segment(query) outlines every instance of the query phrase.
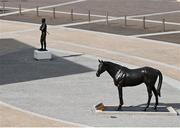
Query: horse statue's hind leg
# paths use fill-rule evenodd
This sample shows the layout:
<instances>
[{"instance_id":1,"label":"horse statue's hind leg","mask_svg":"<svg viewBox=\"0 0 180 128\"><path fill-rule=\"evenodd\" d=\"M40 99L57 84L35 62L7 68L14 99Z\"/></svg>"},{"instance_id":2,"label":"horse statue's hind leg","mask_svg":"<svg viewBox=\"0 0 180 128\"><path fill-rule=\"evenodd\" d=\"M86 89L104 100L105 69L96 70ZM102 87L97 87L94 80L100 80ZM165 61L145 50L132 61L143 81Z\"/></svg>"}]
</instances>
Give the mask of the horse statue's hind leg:
<instances>
[{"instance_id":1,"label":"horse statue's hind leg","mask_svg":"<svg viewBox=\"0 0 180 128\"><path fill-rule=\"evenodd\" d=\"M121 110L122 105L124 104L123 101L123 94L122 87L118 87L119 97L119 104L118 111Z\"/></svg>"},{"instance_id":2,"label":"horse statue's hind leg","mask_svg":"<svg viewBox=\"0 0 180 128\"><path fill-rule=\"evenodd\" d=\"M155 87L155 84L152 88L153 92L155 96L156 102L154 106L154 109L157 110L158 100L158 95L157 91Z\"/></svg>"},{"instance_id":3,"label":"horse statue's hind leg","mask_svg":"<svg viewBox=\"0 0 180 128\"><path fill-rule=\"evenodd\" d=\"M148 94L148 100L147 105L144 110L145 112L149 106L152 96L152 91L153 91L156 101L155 106L154 104L154 109L157 110L158 100L158 95L157 91L155 87L156 79L158 78L156 78L150 83L146 83L147 90Z\"/></svg>"},{"instance_id":4,"label":"horse statue's hind leg","mask_svg":"<svg viewBox=\"0 0 180 128\"><path fill-rule=\"evenodd\" d=\"M146 111L150 104L150 103L152 96L152 89L150 85L151 84L146 84L147 88L148 96L148 101L146 106L144 110L145 111Z\"/></svg>"}]
</instances>

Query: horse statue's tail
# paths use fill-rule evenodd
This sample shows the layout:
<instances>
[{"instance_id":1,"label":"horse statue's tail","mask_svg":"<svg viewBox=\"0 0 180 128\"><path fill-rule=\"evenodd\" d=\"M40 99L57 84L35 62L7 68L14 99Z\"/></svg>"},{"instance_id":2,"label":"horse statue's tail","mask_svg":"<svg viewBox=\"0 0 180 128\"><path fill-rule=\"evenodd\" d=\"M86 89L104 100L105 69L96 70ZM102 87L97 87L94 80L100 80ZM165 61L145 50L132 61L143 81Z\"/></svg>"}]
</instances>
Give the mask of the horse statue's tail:
<instances>
[{"instance_id":1,"label":"horse statue's tail","mask_svg":"<svg viewBox=\"0 0 180 128\"><path fill-rule=\"evenodd\" d=\"M163 77L161 72L158 70L156 71L158 71L159 81L157 88L157 92L160 97L161 97L161 93L160 92L162 84Z\"/></svg>"}]
</instances>

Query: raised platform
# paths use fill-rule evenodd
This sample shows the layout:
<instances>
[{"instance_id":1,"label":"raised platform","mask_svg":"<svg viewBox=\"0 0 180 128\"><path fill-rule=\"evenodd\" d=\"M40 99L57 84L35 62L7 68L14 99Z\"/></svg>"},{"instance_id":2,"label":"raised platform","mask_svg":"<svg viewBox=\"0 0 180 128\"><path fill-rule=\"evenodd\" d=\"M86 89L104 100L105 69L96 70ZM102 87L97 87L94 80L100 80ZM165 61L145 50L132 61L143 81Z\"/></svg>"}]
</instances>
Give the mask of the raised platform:
<instances>
[{"instance_id":1,"label":"raised platform","mask_svg":"<svg viewBox=\"0 0 180 128\"><path fill-rule=\"evenodd\" d=\"M179 114L172 108L174 107L160 106L158 107L157 111L155 111L153 106L151 106L146 110L148 111L143 111L144 107L145 106L123 106L121 111L116 110L118 109L118 106L104 106L103 110L102 107L98 107L96 106L98 105L94 106L94 109L95 113L102 114L123 114L127 115L125 114L130 115L130 114L133 115L155 115L170 116L176 116ZM101 109L98 109L99 108Z\"/></svg>"},{"instance_id":2,"label":"raised platform","mask_svg":"<svg viewBox=\"0 0 180 128\"><path fill-rule=\"evenodd\" d=\"M34 59L39 60L48 60L52 59L52 55L50 51L44 51L34 50Z\"/></svg>"}]
</instances>

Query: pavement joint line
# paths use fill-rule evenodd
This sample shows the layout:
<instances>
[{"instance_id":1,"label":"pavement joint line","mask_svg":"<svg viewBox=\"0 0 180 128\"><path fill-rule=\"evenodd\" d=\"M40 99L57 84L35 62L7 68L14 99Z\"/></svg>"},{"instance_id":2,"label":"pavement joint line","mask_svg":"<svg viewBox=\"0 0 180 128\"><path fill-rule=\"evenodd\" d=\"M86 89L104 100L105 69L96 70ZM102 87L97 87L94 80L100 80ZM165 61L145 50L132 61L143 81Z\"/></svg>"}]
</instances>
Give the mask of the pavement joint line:
<instances>
[{"instance_id":1,"label":"pavement joint line","mask_svg":"<svg viewBox=\"0 0 180 128\"><path fill-rule=\"evenodd\" d=\"M39 114L24 110L20 108L18 108L16 107L1 101L0 100L0 104L2 104L3 105L19 111L23 112L37 116L47 119L54 120L54 121L58 121L66 123L69 123L73 125L80 125L80 127L84 127L91 128L93 127L87 126L85 126L77 123L73 123L71 122L65 121L58 119L53 118L45 116ZM57 52L62 52L65 53L63 52L70 53L75 53L77 52L73 52L64 50L54 49L49 49L51 50L55 50ZM92 59L93 57L96 61L98 59L96 57L91 55L87 55L87 56L91 56ZM171 83L168 85L172 85L173 82L171 82L175 80L173 78L172 81L168 82ZM178 85L173 87L178 87L179 83L179 80L177 84L175 85ZM167 80L165 76L164 79L165 77L164 81L166 82ZM180 91L180 86L179 89Z\"/></svg>"},{"instance_id":2,"label":"pavement joint line","mask_svg":"<svg viewBox=\"0 0 180 128\"><path fill-rule=\"evenodd\" d=\"M177 10L173 11L169 11L165 12L153 13L145 14L134 16L130 16L131 18L135 18L134 17L136 18L139 17L150 16L154 16L167 14L178 13L180 12L180 10Z\"/></svg>"},{"instance_id":3,"label":"pavement joint line","mask_svg":"<svg viewBox=\"0 0 180 128\"><path fill-rule=\"evenodd\" d=\"M145 34L133 35L131 36L139 38L140 37L144 37L153 36L162 35L175 34L180 33L180 31L171 31L167 32L163 32L153 33Z\"/></svg>"},{"instance_id":4,"label":"pavement joint line","mask_svg":"<svg viewBox=\"0 0 180 128\"><path fill-rule=\"evenodd\" d=\"M86 24L93 23L105 22L107 20L105 19L101 19L97 20L93 20L89 22L90 21L86 21L74 23L70 23L61 25L56 25L59 26L67 27L71 26L82 25ZM109 20L110 20L110 19L109 18Z\"/></svg>"},{"instance_id":5,"label":"pavement joint line","mask_svg":"<svg viewBox=\"0 0 180 128\"><path fill-rule=\"evenodd\" d=\"M96 17L103 18L107 17L105 15L101 15L91 14L91 16ZM58 13L67 14L71 14L71 12L59 11L56 10L55 12ZM77 15L88 16L88 12L87 14L83 13L75 13L75 12L72 14ZM46 12L50 12L51 14L52 10L45 10L41 9L38 11ZM20 8L11 7L7 7L5 8L14 9L18 10ZM114 18L116 17L110 16L108 17L110 18ZM21 8L25 10L26 9L28 8ZM1 5L0 8L2 7Z\"/></svg>"},{"instance_id":6,"label":"pavement joint line","mask_svg":"<svg viewBox=\"0 0 180 128\"><path fill-rule=\"evenodd\" d=\"M121 56L135 59L140 60L151 63L156 64L167 67L180 71L180 68L176 66L174 66L167 64L157 61L145 58L132 55L129 55L125 53L113 51L105 49L92 47L85 45L76 44L72 42L61 41L60 43L67 44L78 47L84 48L91 49L107 53L116 55L120 55ZM50 41L53 42L58 42L56 41Z\"/></svg>"},{"instance_id":7,"label":"pavement joint line","mask_svg":"<svg viewBox=\"0 0 180 128\"><path fill-rule=\"evenodd\" d=\"M23 25L21 24L28 25L32 25L39 26L41 24L39 23L40 24L26 22L21 21L17 21L5 20L0 19L0 22L9 23L13 23ZM52 25L47 25L50 26Z\"/></svg>"},{"instance_id":8,"label":"pavement joint line","mask_svg":"<svg viewBox=\"0 0 180 128\"><path fill-rule=\"evenodd\" d=\"M48 9L49 8L63 6L73 4L83 2L88 0L75 0L73 1L67 2L54 5L47 6L41 7L38 8L40 9Z\"/></svg>"},{"instance_id":9,"label":"pavement joint line","mask_svg":"<svg viewBox=\"0 0 180 128\"><path fill-rule=\"evenodd\" d=\"M43 115L37 113L31 112L27 110L22 109L14 106L1 101L0 100L0 105L3 105L12 109L15 110L25 113L35 116L46 119L59 122L68 124L77 126L82 127L89 128L93 128L93 127L81 124L77 123L73 123L73 122L66 121L59 119L54 118Z\"/></svg>"},{"instance_id":10,"label":"pavement joint line","mask_svg":"<svg viewBox=\"0 0 180 128\"><path fill-rule=\"evenodd\" d=\"M157 16L157 15L172 14L172 13L177 13L180 12L180 10L175 10L175 11L159 12L159 13L149 13L150 14L134 15L134 16L126 16L131 18L144 17L144 16ZM18 8L14 8L14 7L6 7L6 8L13 8L13 9L18 9ZM47 6L48 8L55 7L55 6L52 5L52 6L49 6L49 7ZM101 15L95 15L99 17L105 17ZM79 0L81 3L82 1L87 1L87 0ZM69 4L77 3L76 2L73 2ZM44 9L43 7L39 9ZM81 13L77 13L78 14L81 15ZM114 18L117 18L117 17L114 17ZM110 17L112 17L111 15ZM42 10L45 11L45 10ZM0 7L2 7L0 6ZM78 3L78 2L77 2ZM66 5L66 4L65 4ZM57 5L58 6L58 5ZM22 9L23 9L23 8ZM45 8L46 9L46 8Z\"/></svg>"},{"instance_id":11,"label":"pavement joint line","mask_svg":"<svg viewBox=\"0 0 180 128\"><path fill-rule=\"evenodd\" d=\"M138 21L142 21L142 19L134 19L138 17L149 16L158 15L167 14L180 12L180 10L176 10L178 11L173 11L167 12L157 13L147 14L141 15L127 16L127 19L130 20ZM73 23L61 25L59 26L69 27L67 26L81 25L90 23L94 23L103 22L107 20L105 19L102 19L98 20L92 20L91 22L87 21L83 22ZM50 5L52 6L48 6L40 7L39 10L45 12L53 12L49 10L41 10L44 9L54 7L59 6L61 5ZM123 16L119 17L117 17L109 16L109 21L116 20L124 19L124 17ZM163 23L161 21L151 20L146 20L146 22L159 23L159 24ZM178 25L179 27L180 23L170 22L166 22L166 24L173 25ZM92 14L91 16L103 18L107 17L106 16L100 15L94 15ZM70 12L55 11L58 13L70 14ZM87 16L87 14L81 13L73 13L76 15L80 15ZM27 11L26 10L29 10L27 9L23 11L21 12L29 12ZM88 1L86 0L79 0L80 2L84 1ZM34 11L35 9L35 8L31 10L30 11ZM64 3L65 5L70 3ZM73 2L71 4L75 3L77 2ZM62 4L61 6L63 6Z\"/></svg>"},{"instance_id":12,"label":"pavement joint line","mask_svg":"<svg viewBox=\"0 0 180 128\"><path fill-rule=\"evenodd\" d=\"M58 7L68 5L77 3L87 1L85 0L73 0L75 1L66 2L58 4L52 5L47 6L39 7L39 9L46 9L54 7ZM0 17L5 16L16 14L20 13L18 12L20 11L16 11L14 12L7 13L3 14L0 14ZM26 9L21 11L22 12L27 12L36 10L36 8L29 8L31 9Z\"/></svg>"},{"instance_id":13,"label":"pavement joint line","mask_svg":"<svg viewBox=\"0 0 180 128\"><path fill-rule=\"evenodd\" d=\"M76 31L85 32L92 33L103 34L109 36L115 36L119 37L123 35L114 34L110 33L101 32L86 30L79 29L73 28L69 28L62 26L57 25L57 26L48 25L49 27L47 28L53 29L57 29L61 28L62 29L66 29ZM180 47L180 46L179 44L171 43L173 42L160 41L156 40L152 40L154 42L152 43L163 44L172 46L179 47ZM37 29L29 29L25 31L24 30L20 30L11 32L0 33L0 35L15 34L17 33L28 32L36 30ZM0 20L0 22L4 22L15 23L29 25L34 25L39 26L39 24L28 23L24 22L14 21L4 20ZM142 40L150 40L152 39L145 39L137 37L132 35L133 36L128 36L130 39L130 37L133 38L138 38ZM175 30L174 32L176 32Z\"/></svg>"},{"instance_id":14,"label":"pavement joint line","mask_svg":"<svg viewBox=\"0 0 180 128\"><path fill-rule=\"evenodd\" d=\"M167 14L175 13L180 12L180 10L178 10L174 11L165 12L155 13L145 14L141 15L127 16L127 19L131 20L142 21L141 19L134 19L134 18L146 16L153 16ZM47 9L49 8L62 6L76 3L87 1L88 0L74 0L76 1L67 2L54 5L47 6L41 7L39 7L39 10L46 11L46 12L49 10L41 10L43 9ZM87 22L80 22L72 24L67 25L69 24L61 25L63 26L67 26L65 27L70 26L77 25L88 24L89 22L89 21ZM125 19L124 18L123 16L119 17L115 17L109 16L109 21L121 19ZM91 21L91 23L95 23L102 22L106 21L106 19L100 19L102 20L97 20ZM162 23L161 21L151 20L146 20L146 22L161 23ZM31 9L26 9L21 12L26 12L35 10L37 8L33 8ZM180 23L168 22L165 23L167 24L176 25L180 25ZM76 15L88 15L86 14L80 13L76 13ZM106 16L100 15L95 15L93 16L100 17L104 17ZM1 16L6 16L6 14L1 14L0 16L3 15ZM68 12L61 12L62 13L66 13L70 14ZM18 12L19 14L18 10L17 12L12 12L13 14ZM11 16L11 13L7 13L7 15L10 14ZM56 11L58 12L60 13L60 11Z\"/></svg>"},{"instance_id":15,"label":"pavement joint line","mask_svg":"<svg viewBox=\"0 0 180 128\"><path fill-rule=\"evenodd\" d=\"M66 24L62 25L58 25L61 26L67 27L71 26L82 25L86 24L95 23L105 22L107 20L105 19L100 19L98 20L92 20L91 22L87 21L75 23ZM120 20L124 20L124 17L111 17L110 16L109 21ZM148 22L162 24L162 21L150 20L146 20L146 22ZM139 19L131 18L131 16L129 16L128 15L127 20L138 21L142 21L142 19ZM171 25L175 25L179 26L180 24L180 23L171 22L167 22L165 23Z\"/></svg>"},{"instance_id":16,"label":"pavement joint line","mask_svg":"<svg viewBox=\"0 0 180 128\"><path fill-rule=\"evenodd\" d=\"M141 15L127 16L127 19L130 20L142 21L142 19L134 19L136 18L146 16L154 16L158 14L158 15L162 14L160 15L170 13L180 12L180 10L178 10L176 11L166 12L162 13L164 12L160 13L154 13ZM81 25L91 23L97 23L106 21L106 19L99 19L101 20L96 20L89 22L79 22L78 24L74 23L75 24L68 24L70 25L67 24L63 26L65 27L77 25ZM109 21L118 20L124 19L124 16L118 17L114 17L110 16ZM146 22L159 23L163 23L161 21L151 20L146 20ZM166 24L175 25L180 25L180 23L168 22L166 22Z\"/></svg>"},{"instance_id":17,"label":"pavement joint line","mask_svg":"<svg viewBox=\"0 0 180 128\"><path fill-rule=\"evenodd\" d=\"M34 29L21 30L8 32L0 33L0 35L5 35L9 34L9 35L13 34L17 34L27 32L31 32L37 30L37 28L32 28Z\"/></svg>"},{"instance_id":18,"label":"pavement joint line","mask_svg":"<svg viewBox=\"0 0 180 128\"><path fill-rule=\"evenodd\" d=\"M99 15L91 14L91 16L96 17L102 18L106 18L106 16L104 15ZM74 11L73 15L79 15L84 16L88 16L88 12L87 14L83 13L75 13ZM57 11L54 12L58 13L67 14L71 14L71 12ZM47 12L51 12L53 11L47 10L40 10L38 11ZM110 16L108 17L110 18L114 18L116 17Z\"/></svg>"},{"instance_id":19,"label":"pavement joint line","mask_svg":"<svg viewBox=\"0 0 180 128\"><path fill-rule=\"evenodd\" d=\"M111 61L115 61L122 64L122 65L126 65L126 66L134 68L138 68L140 66L131 65L133 64L126 63L112 59L107 58L109 59L103 57L99 57L94 55L84 54L83 56L91 59L96 60L98 61L98 57L100 59ZM168 76L164 75L162 76L164 77L163 81L174 88L178 89L179 90L180 90L180 86L178 85L180 85L180 81L174 79ZM75 52L64 50L57 49L51 48L49 48L50 51L55 52L70 54L82 54L78 52Z\"/></svg>"},{"instance_id":20,"label":"pavement joint line","mask_svg":"<svg viewBox=\"0 0 180 128\"><path fill-rule=\"evenodd\" d=\"M109 36L115 36L119 37L123 35L120 35L116 34L101 32L92 31L88 30L85 30L73 28L68 28L61 26L54 26L48 25L49 27L47 28L52 29L60 29L58 28L65 29L75 31L86 32L90 33L94 33L101 34ZM179 49L180 45L178 44L177 44L170 42L161 41L155 40L151 40L154 41L151 43L162 44L178 47ZM0 33L0 35L14 34L28 32L37 30L35 29L29 29L27 30L21 30L10 32ZM22 24L18 21L8 21L0 20L0 22L2 21L4 22L15 23ZM150 40L152 39L145 39L134 36L128 36L128 38L138 38L142 40ZM34 25L39 26L39 24L32 24ZM23 21L23 24L28 24L30 23L24 23ZM31 23L29 24L31 25Z\"/></svg>"},{"instance_id":21,"label":"pavement joint line","mask_svg":"<svg viewBox=\"0 0 180 128\"><path fill-rule=\"evenodd\" d=\"M0 17L7 16L15 14L18 14L19 12L20 11L17 11L8 13L2 14L0 14ZM22 10L21 12L27 12L35 10L35 8L31 8L31 9Z\"/></svg>"},{"instance_id":22,"label":"pavement joint line","mask_svg":"<svg viewBox=\"0 0 180 128\"><path fill-rule=\"evenodd\" d=\"M5 9L11 9L18 10L20 8L14 7L7 7L6 5ZM3 8L3 6L0 6L0 8ZM24 9L26 8L22 8L20 9Z\"/></svg>"},{"instance_id":23,"label":"pavement joint line","mask_svg":"<svg viewBox=\"0 0 180 128\"><path fill-rule=\"evenodd\" d=\"M162 21L154 20L150 20L146 19L146 22L155 23L162 24ZM174 25L175 25L179 26L180 24L180 23L172 22L167 22L166 20L165 24ZM142 21L142 19L128 18L126 19L136 21Z\"/></svg>"},{"instance_id":24,"label":"pavement joint line","mask_svg":"<svg viewBox=\"0 0 180 128\"><path fill-rule=\"evenodd\" d=\"M107 36L111 36L120 37L122 36L130 38L136 38L138 37L131 36L121 35L110 33L101 32L88 30L79 29L75 28L71 28L60 26L57 28L54 29L63 29L71 31L76 31L83 32L92 33L99 34ZM171 42L161 41L148 39L140 38L137 39L144 40L145 41L150 40L153 42L151 43L160 44L172 46L174 46L180 48L180 45L178 44L173 43Z\"/></svg>"},{"instance_id":25,"label":"pavement joint line","mask_svg":"<svg viewBox=\"0 0 180 128\"><path fill-rule=\"evenodd\" d=\"M40 23L32 23L20 21L6 20L4 20L0 19L0 22L10 23L17 24L23 25L21 24L28 25L33 25L38 26L42 24ZM53 26L56 27L54 25L47 25L49 26Z\"/></svg>"}]
</instances>

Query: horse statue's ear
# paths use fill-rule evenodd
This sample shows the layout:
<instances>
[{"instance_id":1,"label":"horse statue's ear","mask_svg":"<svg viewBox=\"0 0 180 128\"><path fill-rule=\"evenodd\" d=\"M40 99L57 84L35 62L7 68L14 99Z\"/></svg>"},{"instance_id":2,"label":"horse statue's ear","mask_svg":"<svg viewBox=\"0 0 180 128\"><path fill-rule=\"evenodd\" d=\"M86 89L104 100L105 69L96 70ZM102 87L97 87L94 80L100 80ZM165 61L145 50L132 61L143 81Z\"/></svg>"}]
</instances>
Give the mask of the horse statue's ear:
<instances>
[{"instance_id":1,"label":"horse statue's ear","mask_svg":"<svg viewBox=\"0 0 180 128\"><path fill-rule=\"evenodd\" d=\"M101 63L103 63L103 60L99 60L99 59L97 60Z\"/></svg>"},{"instance_id":2,"label":"horse statue's ear","mask_svg":"<svg viewBox=\"0 0 180 128\"><path fill-rule=\"evenodd\" d=\"M99 59L97 60L100 62L101 62Z\"/></svg>"}]
</instances>

